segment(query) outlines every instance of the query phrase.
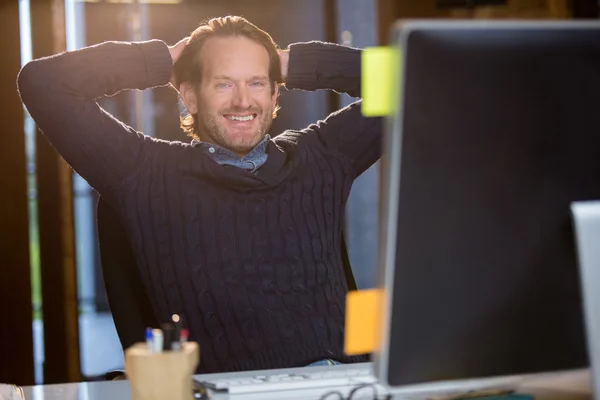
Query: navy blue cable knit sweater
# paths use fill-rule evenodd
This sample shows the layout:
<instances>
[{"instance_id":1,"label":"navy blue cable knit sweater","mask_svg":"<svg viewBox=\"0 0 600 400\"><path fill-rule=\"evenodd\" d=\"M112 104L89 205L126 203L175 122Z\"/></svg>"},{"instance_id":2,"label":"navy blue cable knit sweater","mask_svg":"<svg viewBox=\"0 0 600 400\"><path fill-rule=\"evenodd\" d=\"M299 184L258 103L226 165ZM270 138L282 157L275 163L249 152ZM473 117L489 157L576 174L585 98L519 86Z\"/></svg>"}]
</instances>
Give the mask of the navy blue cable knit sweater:
<instances>
[{"instance_id":1,"label":"navy blue cable knit sweater","mask_svg":"<svg viewBox=\"0 0 600 400\"><path fill-rule=\"evenodd\" d=\"M158 320L167 322L173 313L180 313L189 325L190 339L199 342L201 350L200 372L212 372L301 366L326 357L346 362L363 361L361 357L347 357L343 352L346 285L341 258L341 237L345 206L353 180L380 158L382 120L362 117L359 101L300 131L287 131L269 140L267 161L255 174L237 167L219 165L199 148L180 142L169 142L148 137L115 119L94 100L127 89L144 89L167 84L172 72L172 61L165 42L155 40L137 43L109 42L32 61L22 69L17 80L21 98L41 130L63 158L115 208L125 226L146 289ZM360 96L360 50L318 42L291 44L287 88L308 90L329 89Z\"/></svg>"}]
</instances>

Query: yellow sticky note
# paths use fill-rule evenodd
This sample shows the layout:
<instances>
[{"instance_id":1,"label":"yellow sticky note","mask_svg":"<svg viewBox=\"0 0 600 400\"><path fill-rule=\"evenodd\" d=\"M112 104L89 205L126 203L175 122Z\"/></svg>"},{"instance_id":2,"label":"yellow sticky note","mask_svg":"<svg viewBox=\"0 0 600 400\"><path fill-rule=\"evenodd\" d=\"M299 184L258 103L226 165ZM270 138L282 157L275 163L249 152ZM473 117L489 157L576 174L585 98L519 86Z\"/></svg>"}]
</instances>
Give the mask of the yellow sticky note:
<instances>
[{"instance_id":1,"label":"yellow sticky note","mask_svg":"<svg viewBox=\"0 0 600 400\"><path fill-rule=\"evenodd\" d=\"M394 47L381 46L379 47L371 47L363 49L361 53L361 94L362 100L361 111L363 115L367 117L388 116L393 114L398 96L398 89L397 84L400 74L400 54L398 49Z\"/></svg>"},{"instance_id":2,"label":"yellow sticky note","mask_svg":"<svg viewBox=\"0 0 600 400\"><path fill-rule=\"evenodd\" d=\"M347 355L352 355L363 354L379 350L381 332L383 291L380 289L369 289L367 290L352 291L347 294L344 350Z\"/></svg>"}]
</instances>

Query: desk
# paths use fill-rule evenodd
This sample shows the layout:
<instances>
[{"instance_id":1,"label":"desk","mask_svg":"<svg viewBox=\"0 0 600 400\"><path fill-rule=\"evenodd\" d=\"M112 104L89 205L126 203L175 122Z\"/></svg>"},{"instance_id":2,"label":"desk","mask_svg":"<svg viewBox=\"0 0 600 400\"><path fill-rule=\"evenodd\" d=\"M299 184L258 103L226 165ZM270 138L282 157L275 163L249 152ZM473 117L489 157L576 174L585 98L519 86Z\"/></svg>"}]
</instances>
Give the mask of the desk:
<instances>
[{"instance_id":1,"label":"desk","mask_svg":"<svg viewBox=\"0 0 600 400\"><path fill-rule=\"evenodd\" d=\"M584 400L593 399L590 373L587 369L567 372L542 374L525 377L517 386L519 391L535 395L536 399L549 400ZM130 396L130 389L127 381L114 381L110 382L94 382L46 385L23 387L26 400L128 400ZM240 400L292 399L305 400L318 399L329 389L309 389L311 390L293 391L265 394L229 396L225 393L212 394L211 400L227 400L231 399ZM197 375L196 378L225 378L251 376L261 374L288 373L300 373L306 370L303 368L290 369L202 375ZM351 365L320 367L311 367L325 370L330 369L366 367L363 363ZM398 400L407 398L399 391L393 398Z\"/></svg>"}]
</instances>

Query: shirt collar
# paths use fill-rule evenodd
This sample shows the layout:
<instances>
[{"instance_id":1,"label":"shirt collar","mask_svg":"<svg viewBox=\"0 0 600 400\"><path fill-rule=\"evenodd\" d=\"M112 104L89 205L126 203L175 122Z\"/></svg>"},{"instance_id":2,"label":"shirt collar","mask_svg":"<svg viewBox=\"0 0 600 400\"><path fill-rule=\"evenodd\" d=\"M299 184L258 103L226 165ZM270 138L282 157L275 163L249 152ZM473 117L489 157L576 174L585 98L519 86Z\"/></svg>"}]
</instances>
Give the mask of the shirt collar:
<instances>
[{"instance_id":1,"label":"shirt collar","mask_svg":"<svg viewBox=\"0 0 600 400\"><path fill-rule=\"evenodd\" d=\"M241 168L254 172L266 162L267 156L267 147L270 137L267 133L260 143L257 144L249 153L242 157L231 151L221 146L214 144L197 140L196 139L192 140L191 145L194 147L198 147L201 149L220 165L229 165Z\"/></svg>"}]
</instances>

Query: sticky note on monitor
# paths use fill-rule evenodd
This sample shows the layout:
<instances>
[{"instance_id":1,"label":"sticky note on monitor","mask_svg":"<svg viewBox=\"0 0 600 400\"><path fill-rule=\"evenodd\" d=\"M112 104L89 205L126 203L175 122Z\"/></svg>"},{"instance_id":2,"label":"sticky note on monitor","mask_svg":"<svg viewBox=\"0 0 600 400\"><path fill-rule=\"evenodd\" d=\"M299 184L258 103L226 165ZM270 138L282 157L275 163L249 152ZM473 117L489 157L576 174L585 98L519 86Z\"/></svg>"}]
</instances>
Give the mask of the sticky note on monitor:
<instances>
[{"instance_id":1,"label":"sticky note on monitor","mask_svg":"<svg viewBox=\"0 0 600 400\"><path fill-rule=\"evenodd\" d=\"M371 47L363 49L361 53L361 94L362 100L361 111L363 115L367 117L388 116L394 113L399 95L397 84L399 80L401 64L400 61L400 53L398 49L394 47L379 46L381 47Z\"/></svg>"},{"instance_id":2,"label":"sticky note on monitor","mask_svg":"<svg viewBox=\"0 0 600 400\"><path fill-rule=\"evenodd\" d=\"M349 292L347 296L344 350L347 355L356 355L368 353L378 350L380 345L381 329L382 318L383 290L379 289L370 289Z\"/></svg>"}]
</instances>

